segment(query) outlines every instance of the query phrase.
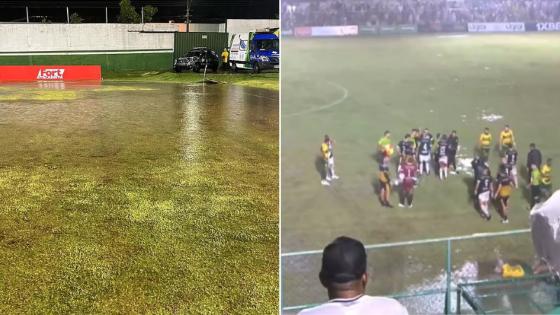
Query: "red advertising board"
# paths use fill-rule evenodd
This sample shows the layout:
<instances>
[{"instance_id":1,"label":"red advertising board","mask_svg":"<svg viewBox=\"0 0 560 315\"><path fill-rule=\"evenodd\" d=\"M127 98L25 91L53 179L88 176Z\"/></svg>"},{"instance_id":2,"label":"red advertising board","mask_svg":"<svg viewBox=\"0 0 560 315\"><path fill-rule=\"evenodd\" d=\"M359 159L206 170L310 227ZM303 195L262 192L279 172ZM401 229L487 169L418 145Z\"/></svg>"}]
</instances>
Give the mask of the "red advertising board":
<instances>
[{"instance_id":1,"label":"red advertising board","mask_svg":"<svg viewBox=\"0 0 560 315\"><path fill-rule=\"evenodd\" d=\"M50 65L46 66L0 66L0 81L64 81L93 80L101 80L101 66L99 65L76 66L58 65Z\"/></svg>"}]
</instances>

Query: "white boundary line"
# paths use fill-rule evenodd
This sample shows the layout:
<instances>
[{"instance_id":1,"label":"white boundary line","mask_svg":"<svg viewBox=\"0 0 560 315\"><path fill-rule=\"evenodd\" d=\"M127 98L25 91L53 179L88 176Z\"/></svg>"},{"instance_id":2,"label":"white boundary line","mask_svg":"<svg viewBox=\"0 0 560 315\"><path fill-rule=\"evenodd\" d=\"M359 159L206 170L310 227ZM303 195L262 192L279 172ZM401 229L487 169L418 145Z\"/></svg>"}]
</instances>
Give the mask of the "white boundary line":
<instances>
[{"instance_id":1,"label":"white boundary line","mask_svg":"<svg viewBox=\"0 0 560 315\"><path fill-rule=\"evenodd\" d=\"M329 84L343 91L343 96L336 100L328 104L317 107L313 107L299 112L283 115L283 117L293 117L307 114L320 111L325 110L340 104L343 102L347 99L349 95L349 90L344 87L336 83L329 81L325 81Z\"/></svg>"},{"instance_id":2,"label":"white boundary line","mask_svg":"<svg viewBox=\"0 0 560 315\"><path fill-rule=\"evenodd\" d=\"M380 248L401 246L421 244L440 242L449 241L460 240L498 236L527 233L530 232L530 229L519 229L517 230L512 230L497 232L480 233L476 233L469 235L435 238L419 240L406 241L390 243L373 244L364 246L366 250L369 249L376 249ZM301 256L308 255L313 255L322 254L323 250L310 250L304 251L282 253L281 257Z\"/></svg>"}]
</instances>

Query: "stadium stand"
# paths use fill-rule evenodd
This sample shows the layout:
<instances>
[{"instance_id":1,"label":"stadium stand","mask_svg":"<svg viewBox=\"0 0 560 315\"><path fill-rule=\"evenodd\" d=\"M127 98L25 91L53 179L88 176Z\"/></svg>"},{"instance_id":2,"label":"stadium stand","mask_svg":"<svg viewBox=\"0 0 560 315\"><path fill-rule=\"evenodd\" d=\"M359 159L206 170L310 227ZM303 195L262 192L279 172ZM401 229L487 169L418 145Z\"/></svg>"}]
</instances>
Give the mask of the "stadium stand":
<instances>
[{"instance_id":1,"label":"stadium stand","mask_svg":"<svg viewBox=\"0 0 560 315\"><path fill-rule=\"evenodd\" d=\"M391 0L356 0L344 1L338 0L320 1L304 1L291 0L282 2L282 23L284 28L291 28L299 26L315 26L355 24L368 26L379 25L419 24L438 23L505 22L531 21L538 22L554 22L560 19L560 1L554 0L546 0L542 1L532 0L523 1L517 0L494 0L484 1L476 0L454 1L445 1L441 0L431 1Z\"/></svg>"}]
</instances>

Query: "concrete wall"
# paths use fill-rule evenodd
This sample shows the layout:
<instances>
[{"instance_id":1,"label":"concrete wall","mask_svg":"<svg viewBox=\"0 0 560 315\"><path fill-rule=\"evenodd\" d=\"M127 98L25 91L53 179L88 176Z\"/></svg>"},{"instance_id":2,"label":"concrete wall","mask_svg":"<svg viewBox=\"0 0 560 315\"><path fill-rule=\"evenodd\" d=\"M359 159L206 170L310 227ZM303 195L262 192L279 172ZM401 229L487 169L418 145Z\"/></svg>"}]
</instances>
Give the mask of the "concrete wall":
<instances>
[{"instance_id":1,"label":"concrete wall","mask_svg":"<svg viewBox=\"0 0 560 315\"><path fill-rule=\"evenodd\" d=\"M246 32L255 31L256 29L271 28L279 28L280 26L279 20L268 20L264 19L258 20L252 20L232 19L228 19L226 24L227 28L227 32L230 34L242 33Z\"/></svg>"},{"instance_id":2,"label":"concrete wall","mask_svg":"<svg viewBox=\"0 0 560 315\"><path fill-rule=\"evenodd\" d=\"M225 32L226 28L226 24L224 23L217 24L201 23L192 23L190 24L189 25L189 32ZM186 24L182 24L184 25L180 28L180 31L186 32Z\"/></svg>"},{"instance_id":3,"label":"concrete wall","mask_svg":"<svg viewBox=\"0 0 560 315\"><path fill-rule=\"evenodd\" d=\"M8 23L0 25L0 65L66 65L97 64L101 65L103 71L168 70L172 68L175 32L178 31L178 25L165 23L143 24L47 24Z\"/></svg>"},{"instance_id":4,"label":"concrete wall","mask_svg":"<svg viewBox=\"0 0 560 315\"><path fill-rule=\"evenodd\" d=\"M79 24L0 24L0 53L60 52L77 51L103 51L150 50L173 50L174 40L173 32L178 30L178 26L171 24ZM145 32L161 31L170 33L147 33Z\"/></svg>"}]
</instances>

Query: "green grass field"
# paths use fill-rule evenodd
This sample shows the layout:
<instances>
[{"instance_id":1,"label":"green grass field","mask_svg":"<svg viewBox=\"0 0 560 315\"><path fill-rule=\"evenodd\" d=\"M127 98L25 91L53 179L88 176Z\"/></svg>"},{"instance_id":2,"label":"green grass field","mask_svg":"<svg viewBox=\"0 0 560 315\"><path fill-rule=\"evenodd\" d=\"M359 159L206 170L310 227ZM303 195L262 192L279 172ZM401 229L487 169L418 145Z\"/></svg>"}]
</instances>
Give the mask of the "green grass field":
<instances>
[{"instance_id":1,"label":"green grass field","mask_svg":"<svg viewBox=\"0 0 560 315\"><path fill-rule=\"evenodd\" d=\"M275 314L278 304L278 92L231 85L202 85L105 82L101 84L83 83L51 83L7 84L0 87L0 314Z\"/></svg>"},{"instance_id":2,"label":"green grass field","mask_svg":"<svg viewBox=\"0 0 560 315\"><path fill-rule=\"evenodd\" d=\"M261 88L279 91L279 73L272 71L263 72L258 74L253 74L248 71L241 71L238 73L220 72L216 73L210 72L207 73L207 79L215 80L221 83L232 84L249 87ZM192 83L200 81L203 77L201 73L187 72L178 73L172 72L142 72L141 71L124 73L116 72L111 72L103 73L103 79L110 81L124 81L147 82L159 82L182 83Z\"/></svg>"},{"instance_id":3,"label":"green grass field","mask_svg":"<svg viewBox=\"0 0 560 315\"><path fill-rule=\"evenodd\" d=\"M392 131L394 145L413 127L428 127L433 133L457 130L462 148L459 155L471 159L480 132L488 125L496 141L504 124L510 124L515 132L520 155L519 166L525 165L529 142L536 142L544 156L559 160L560 149L555 130L560 110L558 106L560 74L560 36L553 34L525 34L517 35L415 36L312 39L307 40L287 39L283 40L282 105L282 225L282 252L320 249L337 236L344 235L355 237L368 244L528 228L527 189L515 190L510 202L510 224L501 224L496 211L492 208L493 219L487 223L477 214L469 197L472 178L464 174L452 176L444 183L432 176L422 181L415 194L414 209L380 207L374 187L378 168L373 156L377 142L386 128ZM319 147L325 133L335 139L336 172L341 178L328 188L320 185ZM305 286L319 287L314 267ZM495 174L498 164L498 153L494 151L491 158L491 169ZM441 265L444 258L442 251L436 250L432 260ZM491 122L481 118L492 114L504 117ZM294 266L288 266L283 270L285 279L289 278ZM383 294L398 293L385 286ZM396 205L398 196L394 193L391 201ZM296 264L299 272L306 268ZM553 176L553 185L559 183ZM407 260L401 254L397 259Z\"/></svg>"}]
</instances>

